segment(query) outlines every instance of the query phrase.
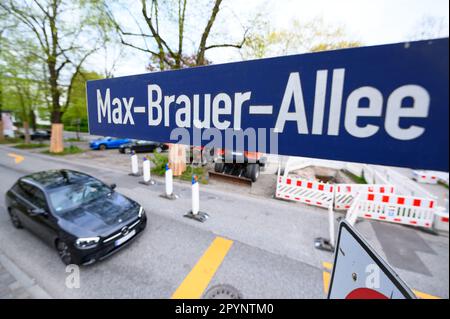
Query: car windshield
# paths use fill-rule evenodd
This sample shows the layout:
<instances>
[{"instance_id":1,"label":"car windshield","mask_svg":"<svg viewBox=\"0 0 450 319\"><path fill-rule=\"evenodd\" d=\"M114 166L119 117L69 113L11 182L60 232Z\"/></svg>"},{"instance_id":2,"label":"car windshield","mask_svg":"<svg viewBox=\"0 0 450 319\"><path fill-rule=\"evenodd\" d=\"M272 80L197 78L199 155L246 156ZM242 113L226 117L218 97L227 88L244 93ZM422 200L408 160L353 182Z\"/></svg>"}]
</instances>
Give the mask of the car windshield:
<instances>
[{"instance_id":1,"label":"car windshield","mask_svg":"<svg viewBox=\"0 0 450 319\"><path fill-rule=\"evenodd\" d=\"M70 185L55 189L49 195L51 205L57 213L73 209L81 205L102 197L111 192L111 190L108 186L104 184L99 181L91 180L82 184L80 183Z\"/></svg>"}]
</instances>

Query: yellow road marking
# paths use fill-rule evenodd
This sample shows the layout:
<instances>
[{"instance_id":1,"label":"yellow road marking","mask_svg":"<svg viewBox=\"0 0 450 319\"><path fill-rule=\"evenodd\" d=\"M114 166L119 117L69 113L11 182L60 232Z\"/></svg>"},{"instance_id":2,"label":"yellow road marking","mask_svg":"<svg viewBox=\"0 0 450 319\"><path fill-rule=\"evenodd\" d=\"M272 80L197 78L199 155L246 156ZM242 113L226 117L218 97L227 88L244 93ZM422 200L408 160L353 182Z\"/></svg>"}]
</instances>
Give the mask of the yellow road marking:
<instances>
[{"instance_id":1,"label":"yellow road marking","mask_svg":"<svg viewBox=\"0 0 450 319\"><path fill-rule=\"evenodd\" d=\"M413 289L414 294L419 298L422 299L440 299L442 298L438 297L428 294L418 291Z\"/></svg>"},{"instance_id":2,"label":"yellow road marking","mask_svg":"<svg viewBox=\"0 0 450 319\"><path fill-rule=\"evenodd\" d=\"M323 271L323 289L325 294L327 295L331 278L331 273L327 271ZM424 293L417 290L413 289L413 292L418 298L423 299L442 299L439 297ZM330 271L332 270L333 264L327 262L323 262L322 264L324 268Z\"/></svg>"},{"instance_id":3,"label":"yellow road marking","mask_svg":"<svg viewBox=\"0 0 450 319\"><path fill-rule=\"evenodd\" d=\"M171 298L174 299L197 299L201 297L206 288L227 254L233 243L233 241L217 236L194 267L174 293Z\"/></svg>"},{"instance_id":4,"label":"yellow road marking","mask_svg":"<svg viewBox=\"0 0 450 319\"><path fill-rule=\"evenodd\" d=\"M323 283L324 293L327 294L328 294L329 285L331 278L331 274L329 272L323 271Z\"/></svg>"},{"instance_id":5,"label":"yellow road marking","mask_svg":"<svg viewBox=\"0 0 450 319\"><path fill-rule=\"evenodd\" d=\"M16 164L17 164L21 163L24 159L24 157L23 156L12 153L10 153L7 155L13 158L14 158Z\"/></svg>"},{"instance_id":6,"label":"yellow road marking","mask_svg":"<svg viewBox=\"0 0 450 319\"><path fill-rule=\"evenodd\" d=\"M324 268L330 271L332 270L333 264L328 262L323 262L322 264Z\"/></svg>"}]
</instances>

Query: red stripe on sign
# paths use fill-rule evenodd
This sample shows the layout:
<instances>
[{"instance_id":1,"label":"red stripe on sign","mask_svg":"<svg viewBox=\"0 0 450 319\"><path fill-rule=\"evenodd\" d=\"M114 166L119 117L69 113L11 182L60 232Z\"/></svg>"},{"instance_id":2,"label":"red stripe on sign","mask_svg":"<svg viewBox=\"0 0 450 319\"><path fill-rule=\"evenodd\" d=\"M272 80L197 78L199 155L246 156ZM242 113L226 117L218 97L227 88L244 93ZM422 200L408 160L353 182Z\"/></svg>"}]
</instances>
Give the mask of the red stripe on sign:
<instances>
[{"instance_id":1,"label":"red stripe on sign","mask_svg":"<svg viewBox=\"0 0 450 319\"><path fill-rule=\"evenodd\" d=\"M307 183L307 188L312 188L312 183L310 182Z\"/></svg>"},{"instance_id":2,"label":"red stripe on sign","mask_svg":"<svg viewBox=\"0 0 450 319\"><path fill-rule=\"evenodd\" d=\"M319 190L323 191L324 187L324 185L320 184L319 183L318 188Z\"/></svg>"},{"instance_id":3,"label":"red stripe on sign","mask_svg":"<svg viewBox=\"0 0 450 319\"><path fill-rule=\"evenodd\" d=\"M334 191L333 190L333 186L330 186L330 192Z\"/></svg>"},{"instance_id":4,"label":"red stripe on sign","mask_svg":"<svg viewBox=\"0 0 450 319\"><path fill-rule=\"evenodd\" d=\"M397 222L401 222L401 219L399 218L394 218L394 221Z\"/></svg>"},{"instance_id":5,"label":"red stripe on sign","mask_svg":"<svg viewBox=\"0 0 450 319\"><path fill-rule=\"evenodd\" d=\"M436 177L434 176L432 176L431 179L436 179Z\"/></svg>"},{"instance_id":6,"label":"red stripe on sign","mask_svg":"<svg viewBox=\"0 0 450 319\"><path fill-rule=\"evenodd\" d=\"M385 188L383 187L380 188L380 193L384 193L385 192Z\"/></svg>"},{"instance_id":7,"label":"red stripe on sign","mask_svg":"<svg viewBox=\"0 0 450 319\"><path fill-rule=\"evenodd\" d=\"M384 216L379 216L379 219L384 220L387 218Z\"/></svg>"},{"instance_id":8,"label":"red stripe on sign","mask_svg":"<svg viewBox=\"0 0 450 319\"><path fill-rule=\"evenodd\" d=\"M287 179L286 182L287 184L291 184L291 179Z\"/></svg>"},{"instance_id":9,"label":"red stripe on sign","mask_svg":"<svg viewBox=\"0 0 450 319\"><path fill-rule=\"evenodd\" d=\"M307 199L308 200L304 200L308 203L312 202L311 201Z\"/></svg>"},{"instance_id":10,"label":"red stripe on sign","mask_svg":"<svg viewBox=\"0 0 450 319\"><path fill-rule=\"evenodd\" d=\"M421 200L419 199L414 199L413 202L413 206L421 206Z\"/></svg>"},{"instance_id":11,"label":"red stripe on sign","mask_svg":"<svg viewBox=\"0 0 450 319\"><path fill-rule=\"evenodd\" d=\"M367 200L372 201L374 200L374 194L368 194Z\"/></svg>"},{"instance_id":12,"label":"red stripe on sign","mask_svg":"<svg viewBox=\"0 0 450 319\"><path fill-rule=\"evenodd\" d=\"M403 205L404 203L405 205L405 198L401 197L398 197L397 200L397 204Z\"/></svg>"},{"instance_id":13,"label":"red stripe on sign","mask_svg":"<svg viewBox=\"0 0 450 319\"><path fill-rule=\"evenodd\" d=\"M417 224L417 221L410 221L410 224Z\"/></svg>"},{"instance_id":14,"label":"red stripe on sign","mask_svg":"<svg viewBox=\"0 0 450 319\"><path fill-rule=\"evenodd\" d=\"M302 184L302 181L297 181L296 185L299 186L303 185Z\"/></svg>"},{"instance_id":15,"label":"red stripe on sign","mask_svg":"<svg viewBox=\"0 0 450 319\"><path fill-rule=\"evenodd\" d=\"M434 204L434 201L430 201L429 208L433 208Z\"/></svg>"},{"instance_id":16,"label":"red stripe on sign","mask_svg":"<svg viewBox=\"0 0 450 319\"><path fill-rule=\"evenodd\" d=\"M345 208L348 208L346 209L350 208L350 205L346 205Z\"/></svg>"},{"instance_id":17,"label":"red stripe on sign","mask_svg":"<svg viewBox=\"0 0 450 319\"><path fill-rule=\"evenodd\" d=\"M441 217L441 222L445 222L448 223L449 222L449 218L447 217Z\"/></svg>"},{"instance_id":18,"label":"red stripe on sign","mask_svg":"<svg viewBox=\"0 0 450 319\"><path fill-rule=\"evenodd\" d=\"M294 199L299 201L301 199L299 197L295 197Z\"/></svg>"},{"instance_id":19,"label":"red stripe on sign","mask_svg":"<svg viewBox=\"0 0 450 319\"><path fill-rule=\"evenodd\" d=\"M282 178L280 176L279 180L280 184L282 182Z\"/></svg>"},{"instance_id":20,"label":"red stripe on sign","mask_svg":"<svg viewBox=\"0 0 450 319\"><path fill-rule=\"evenodd\" d=\"M425 223L426 228L427 227L431 225L429 223Z\"/></svg>"},{"instance_id":21,"label":"red stripe on sign","mask_svg":"<svg viewBox=\"0 0 450 319\"><path fill-rule=\"evenodd\" d=\"M383 196L382 198L382 202L386 202L384 203L389 202L389 196Z\"/></svg>"},{"instance_id":22,"label":"red stripe on sign","mask_svg":"<svg viewBox=\"0 0 450 319\"><path fill-rule=\"evenodd\" d=\"M318 205L322 205L322 203L320 202L315 203Z\"/></svg>"},{"instance_id":23,"label":"red stripe on sign","mask_svg":"<svg viewBox=\"0 0 450 319\"><path fill-rule=\"evenodd\" d=\"M373 216L370 214L366 214L363 216L370 218Z\"/></svg>"},{"instance_id":24,"label":"red stripe on sign","mask_svg":"<svg viewBox=\"0 0 450 319\"><path fill-rule=\"evenodd\" d=\"M425 177L427 176L422 176L423 179L427 178Z\"/></svg>"},{"instance_id":25,"label":"red stripe on sign","mask_svg":"<svg viewBox=\"0 0 450 319\"><path fill-rule=\"evenodd\" d=\"M285 198L290 198L290 196L289 195L285 195Z\"/></svg>"}]
</instances>

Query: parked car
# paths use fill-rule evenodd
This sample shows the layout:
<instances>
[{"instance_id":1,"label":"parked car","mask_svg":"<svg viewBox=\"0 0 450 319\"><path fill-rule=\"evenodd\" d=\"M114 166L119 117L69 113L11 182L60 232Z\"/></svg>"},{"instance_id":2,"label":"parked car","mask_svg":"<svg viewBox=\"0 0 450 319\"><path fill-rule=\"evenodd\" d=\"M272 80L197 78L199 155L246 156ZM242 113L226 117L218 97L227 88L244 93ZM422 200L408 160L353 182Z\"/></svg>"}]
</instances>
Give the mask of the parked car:
<instances>
[{"instance_id":1,"label":"parked car","mask_svg":"<svg viewBox=\"0 0 450 319\"><path fill-rule=\"evenodd\" d=\"M128 154L132 151L136 152L137 153L148 152L152 152L156 150L158 153L164 151L168 149L168 145L163 143L150 141L140 140L134 140L128 143L124 144L122 144L119 148L119 152L122 153Z\"/></svg>"},{"instance_id":2,"label":"parked car","mask_svg":"<svg viewBox=\"0 0 450 319\"><path fill-rule=\"evenodd\" d=\"M94 140L90 142L90 148L94 150L101 150L119 148L121 145L126 144L131 142L131 140L129 139L119 139L110 137L107 137L95 140Z\"/></svg>"},{"instance_id":3,"label":"parked car","mask_svg":"<svg viewBox=\"0 0 450 319\"><path fill-rule=\"evenodd\" d=\"M37 130L35 131L30 133L30 139L32 140L41 141L46 140L50 140L51 136L51 132L47 130ZM21 133L20 136L23 140L25 137L24 133Z\"/></svg>"},{"instance_id":4,"label":"parked car","mask_svg":"<svg viewBox=\"0 0 450 319\"><path fill-rule=\"evenodd\" d=\"M56 249L62 261L66 264L86 265L105 258L111 255L131 242L135 237L145 229L147 219L143 207L134 201L114 191L116 184L108 185L91 176L80 172L69 170L49 170L35 173L22 177L7 192L5 197L6 208L14 227L19 228L25 227Z\"/></svg>"}]
</instances>

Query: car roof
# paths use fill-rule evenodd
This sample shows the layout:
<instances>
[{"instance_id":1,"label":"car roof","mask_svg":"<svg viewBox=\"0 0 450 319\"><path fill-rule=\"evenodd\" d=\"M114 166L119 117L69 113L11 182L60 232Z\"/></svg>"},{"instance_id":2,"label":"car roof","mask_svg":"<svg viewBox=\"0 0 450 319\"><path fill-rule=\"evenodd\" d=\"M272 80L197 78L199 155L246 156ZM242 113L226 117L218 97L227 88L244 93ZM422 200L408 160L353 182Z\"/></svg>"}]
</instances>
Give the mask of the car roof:
<instances>
[{"instance_id":1,"label":"car roof","mask_svg":"<svg viewBox=\"0 0 450 319\"><path fill-rule=\"evenodd\" d=\"M57 188L82 181L87 179L91 179L91 176L77 171L62 169L58 170L50 170L33 173L25 176L20 179L21 180L29 181L34 184L38 185L47 190Z\"/></svg>"}]
</instances>

